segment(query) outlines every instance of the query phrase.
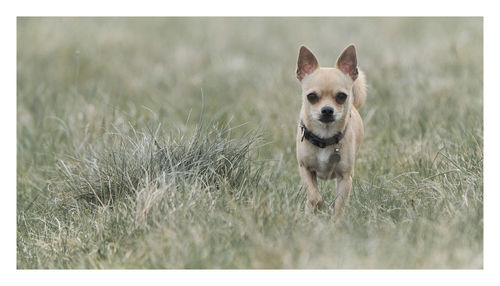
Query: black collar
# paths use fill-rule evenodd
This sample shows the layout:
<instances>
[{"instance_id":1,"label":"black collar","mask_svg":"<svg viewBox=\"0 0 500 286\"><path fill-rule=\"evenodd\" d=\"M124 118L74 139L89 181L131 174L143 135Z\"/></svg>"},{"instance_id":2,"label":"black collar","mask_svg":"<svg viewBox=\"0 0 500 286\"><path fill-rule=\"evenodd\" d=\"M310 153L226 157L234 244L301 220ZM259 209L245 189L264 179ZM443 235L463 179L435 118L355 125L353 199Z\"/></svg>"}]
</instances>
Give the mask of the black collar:
<instances>
[{"instance_id":1,"label":"black collar","mask_svg":"<svg viewBox=\"0 0 500 286\"><path fill-rule=\"evenodd\" d=\"M344 136L346 132L347 128L347 124L342 132L339 132L333 136L328 138L321 138L316 135L312 132L306 128L305 124L301 121L299 126L301 129L301 142L302 142L304 138L310 142L312 144L320 148L324 148L330 145L336 144L340 143L339 142Z\"/></svg>"}]
</instances>

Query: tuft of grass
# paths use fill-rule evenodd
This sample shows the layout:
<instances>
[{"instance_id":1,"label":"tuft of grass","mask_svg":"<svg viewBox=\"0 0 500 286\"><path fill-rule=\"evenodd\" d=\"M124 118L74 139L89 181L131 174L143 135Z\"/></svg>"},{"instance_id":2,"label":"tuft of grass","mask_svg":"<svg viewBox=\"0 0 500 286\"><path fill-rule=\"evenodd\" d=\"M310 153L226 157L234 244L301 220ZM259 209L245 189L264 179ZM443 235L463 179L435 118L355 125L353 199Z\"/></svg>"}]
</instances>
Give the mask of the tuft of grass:
<instances>
[{"instance_id":1,"label":"tuft of grass","mask_svg":"<svg viewBox=\"0 0 500 286\"><path fill-rule=\"evenodd\" d=\"M59 175L63 176L64 188L79 198L104 207L125 196L134 195L146 186L150 187L154 186L158 187L168 185L171 189L182 193L193 186L197 186L202 190L210 192L228 192L232 195L239 197L245 192L257 188L260 180L261 168L251 157L251 148L259 142L261 136L254 132L250 132L236 139L230 138L233 128L216 124L210 128L201 121L193 135L188 138L183 135L178 138L171 134L161 141L159 137L160 127L156 128L154 133L147 133L139 132L132 128L132 134L128 135L116 132L107 134L103 137L107 143L98 150L91 148L78 157L71 156L66 160L60 160L57 165Z\"/></svg>"}]
</instances>

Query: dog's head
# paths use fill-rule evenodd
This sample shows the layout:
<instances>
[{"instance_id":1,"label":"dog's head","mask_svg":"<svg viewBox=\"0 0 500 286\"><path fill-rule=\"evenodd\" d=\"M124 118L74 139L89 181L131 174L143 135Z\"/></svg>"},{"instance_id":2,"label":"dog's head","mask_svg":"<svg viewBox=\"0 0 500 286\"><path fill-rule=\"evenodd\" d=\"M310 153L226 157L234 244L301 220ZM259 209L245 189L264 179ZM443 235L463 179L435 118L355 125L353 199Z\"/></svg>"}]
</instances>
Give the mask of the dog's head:
<instances>
[{"instance_id":1,"label":"dog's head","mask_svg":"<svg viewBox=\"0 0 500 286\"><path fill-rule=\"evenodd\" d=\"M327 125L339 120L348 112L353 98L353 84L358 75L356 52L354 45L349 45L340 55L334 68L322 68L311 51L304 46L300 46L296 75L302 87L303 106L309 118Z\"/></svg>"}]
</instances>

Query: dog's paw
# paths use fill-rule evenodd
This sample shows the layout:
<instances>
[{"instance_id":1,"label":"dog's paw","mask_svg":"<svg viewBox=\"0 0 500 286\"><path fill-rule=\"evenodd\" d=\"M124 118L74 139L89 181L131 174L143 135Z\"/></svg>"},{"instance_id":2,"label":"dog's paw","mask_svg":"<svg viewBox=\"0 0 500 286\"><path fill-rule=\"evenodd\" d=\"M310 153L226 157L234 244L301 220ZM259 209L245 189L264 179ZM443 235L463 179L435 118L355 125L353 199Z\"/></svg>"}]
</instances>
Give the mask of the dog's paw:
<instances>
[{"instance_id":1,"label":"dog's paw","mask_svg":"<svg viewBox=\"0 0 500 286\"><path fill-rule=\"evenodd\" d=\"M308 209L310 210L314 210L319 209L324 205L323 200L320 194L316 194L316 195L308 197L307 206Z\"/></svg>"}]
</instances>

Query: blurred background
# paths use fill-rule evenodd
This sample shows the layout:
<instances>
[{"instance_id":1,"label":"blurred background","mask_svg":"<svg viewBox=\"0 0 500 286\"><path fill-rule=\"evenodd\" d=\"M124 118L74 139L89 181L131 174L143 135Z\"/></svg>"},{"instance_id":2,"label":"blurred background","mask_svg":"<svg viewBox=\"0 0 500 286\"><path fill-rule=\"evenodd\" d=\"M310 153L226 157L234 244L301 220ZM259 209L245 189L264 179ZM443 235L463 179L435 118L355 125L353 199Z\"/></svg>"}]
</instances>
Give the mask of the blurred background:
<instances>
[{"instance_id":1,"label":"blurred background","mask_svg":"<svg viewBox=\"0 0 500 286\"><path fill-rule=\"evenodd\" d=\"M366 72L369 86L368 102L361 115L369 115L368 122L374 113L386 113L385 105L399 108L404 120L413 120L414 114L424 107L426 112L439 113L437 106L447 105L456 111L449 120L463 118L471 106L479 109L482 105L482 21L476 18L164 18L18 18L18 133L25 135L43 129L43 125L52 116L66 120L76 127L92 130L108 126L118 120L133 121L138 124L147 123L151 116L156 116L165 124L183 128L190 113L191 123L196 123L201 109L202 94L205 101L207 118L226 121L231 120L236 125L247 123L248 128L262 127L276 152L293 148L293 137L299 109L301 104L300 87L294 76L299 45L305 44L314 52L322 66L333 66L339 54L346 45L353 43L357 46L360 68ZM475 100L459 105L455 92L474 96ZM424 125L439 128L440 123L431 116ZM373 118L387 126L388 114ZM441 91L453 85L454 94ZM366 128L369 137L374 128ZM476 85L467 84L475 79Z\"/></svg>"}]
</instances>

